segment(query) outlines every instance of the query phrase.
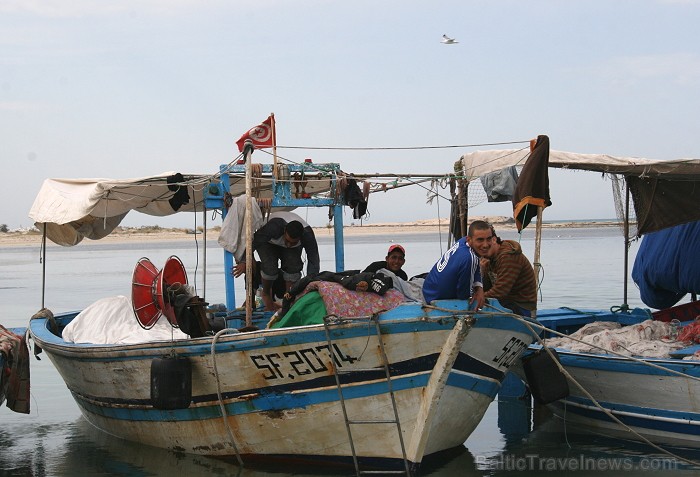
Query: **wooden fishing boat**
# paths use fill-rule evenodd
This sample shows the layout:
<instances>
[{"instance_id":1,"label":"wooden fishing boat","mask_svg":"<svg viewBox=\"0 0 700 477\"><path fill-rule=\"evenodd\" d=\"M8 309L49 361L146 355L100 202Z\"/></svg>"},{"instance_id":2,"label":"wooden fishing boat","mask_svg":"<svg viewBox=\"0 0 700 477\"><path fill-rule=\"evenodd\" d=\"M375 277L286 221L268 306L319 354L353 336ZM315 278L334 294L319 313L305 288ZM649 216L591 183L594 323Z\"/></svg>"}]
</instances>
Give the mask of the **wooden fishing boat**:
<instances>
[{"instance_id":1,"label":"wooden fishing boat","mask_svg":"<svg viewBox=\"0 0 700 477\"><path fill-rule=\"evenodd\" d=\"M526 326L503 311L475 312L466 301L440 300L428 304L397 298L398 290L389 290L384 297L361 291L335 290L353 304L371 295L376 299L372 313L359 308L344 314L328 315L319 323L267 329L271 316L247 300L245 309L237 308L233 274L225 273L225 304L213 307L195 295L184 308L194 317L200 335L122 343L72 342L65 338L81 313L52 313L45 309L28 324L33 341L53 362L86 419L99 429L116 437L181 452L235 459L244 466L256 461L283 460L352 465L357 469L391 468L408 474L428 456L463 444L482 418L509 369L534 338ZM334 210L336 271L344 270L342 240L343 174L337 164L262 165L252 168L250 150L242 163L225 164L213 175L166 174L131 180L46 180L30 214L47 239L66 246L107 236L131 209L158 216L180 212L227 213L231 198L265 199L271 207L323 206ZM186 266L173 257L161 272L149 262L138 263L133 276L135 313L147 326L165 318L173 326L181 325L169 291L186 281ZM117 326L116 312L109 308L94 315ZM230 270L234 262L232 252L224 251L225 270Z\"/></svg>"}]
</instances>

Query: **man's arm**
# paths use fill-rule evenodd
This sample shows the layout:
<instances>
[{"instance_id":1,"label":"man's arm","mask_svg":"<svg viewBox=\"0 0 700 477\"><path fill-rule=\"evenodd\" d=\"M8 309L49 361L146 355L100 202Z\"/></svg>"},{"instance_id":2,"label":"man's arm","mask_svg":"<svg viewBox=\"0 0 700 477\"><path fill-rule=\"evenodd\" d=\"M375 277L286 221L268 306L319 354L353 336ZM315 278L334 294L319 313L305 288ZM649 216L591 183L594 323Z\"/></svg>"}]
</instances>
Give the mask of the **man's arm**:
<instances>
[{"instance_id":1,"label":"man's arm","mask_svg":"<svg viewBox=\"0 0 700 477\"><path fill-rule=\"evenodd\" d=\"M488 291L492 286L491 276L490 271L490 260L486 258L481 258L480 261L481 267L480 269L482 277L483 287L484 291Z\"/></svg>"},{"instance_id":2,"label":"man's arm","mask_svg":"<svg viewBox=\"0 0 700 477\"><path fill-rule=\"evenodd\" d=\"M501 299L509 295L520 273L520 264L517 260L515 255L511 254L504 254L499 257L498 271L495 282L485 294L485 298L492 298Z\"/></svg>"},{"instance_id":3,"label":"man's arm","mask_svg":"<svg viewBox=\"0 0 700 477\"><path fill-rule=\"evenodd\" d=\"M320 259L317 242L315 238L315 235L311 227L305 227L302 235L301 244L305 251L307 256L307 276L312 276L318 274L320 271Z\"/></svg>"}]
</instances>

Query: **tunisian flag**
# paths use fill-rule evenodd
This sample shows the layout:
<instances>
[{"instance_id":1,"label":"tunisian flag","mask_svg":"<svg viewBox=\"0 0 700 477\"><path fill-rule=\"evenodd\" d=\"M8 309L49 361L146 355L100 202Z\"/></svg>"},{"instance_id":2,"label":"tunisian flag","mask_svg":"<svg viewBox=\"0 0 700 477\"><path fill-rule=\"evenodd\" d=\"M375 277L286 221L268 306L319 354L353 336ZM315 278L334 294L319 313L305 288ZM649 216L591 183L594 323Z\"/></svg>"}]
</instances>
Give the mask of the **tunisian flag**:
<instances>
[{"instance_id":1,"label":"tunisian flag","mask_svg":"<svg viewBox=\"0 0 700 477\"><path fill-rule=\"evenodd\" d=\"M275 144L275 125L274 114L271 114L267 119L260 124L253 127L243 134L236 143L240 152L242 152L244 147L244 143L246 139L251 139L255 148L260 148L273 147Z\"/></svg>"}]
</instances>

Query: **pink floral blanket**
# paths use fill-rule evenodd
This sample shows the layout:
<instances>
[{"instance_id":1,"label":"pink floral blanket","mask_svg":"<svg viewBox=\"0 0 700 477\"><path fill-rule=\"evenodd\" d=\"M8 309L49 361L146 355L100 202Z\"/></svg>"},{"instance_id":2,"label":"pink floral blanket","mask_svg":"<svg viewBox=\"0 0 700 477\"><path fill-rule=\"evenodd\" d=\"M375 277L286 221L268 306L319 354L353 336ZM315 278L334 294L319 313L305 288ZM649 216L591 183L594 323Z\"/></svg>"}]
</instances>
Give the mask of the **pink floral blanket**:
<instances>
[{"instance_id":1,"label":"pink floral blanket","mask_svg":"<svg viewBox=\"0 0 700 477\"><path fill-rule=\"evenodd\" d=\"M370 316L376 313L389 310L394 308L403 302L405 298L403 294L394 288L389 289L385 294L381 296L373 292L348 290L339 283L323 281L315 281L308 284L304 291L304 294L314 290L318 291L324 302L328 314L340 317L353 317Z\"/></svg>"}]
</instances>

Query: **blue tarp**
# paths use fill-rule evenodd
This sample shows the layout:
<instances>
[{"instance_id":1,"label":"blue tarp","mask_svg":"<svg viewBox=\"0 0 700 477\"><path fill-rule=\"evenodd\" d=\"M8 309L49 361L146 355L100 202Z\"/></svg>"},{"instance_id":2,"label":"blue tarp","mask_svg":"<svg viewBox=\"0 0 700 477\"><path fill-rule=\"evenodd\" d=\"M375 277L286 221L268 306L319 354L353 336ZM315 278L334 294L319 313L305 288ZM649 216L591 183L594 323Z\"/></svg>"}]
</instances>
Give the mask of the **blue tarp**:
<instances>
[{"instance_id":1,"label":"blue tarp","mask_svg":"<svg viewBox=\"0 0 700 477\"><path fill-rule=\"evenodd\" d=\"M687 294L700 292L700 222L693 222L650 233L644 236L638 250L632 272L632 278L639 288L641 300L649 307L657 309L664 309L674 305Z\"/></svg>"}]
</instances>

